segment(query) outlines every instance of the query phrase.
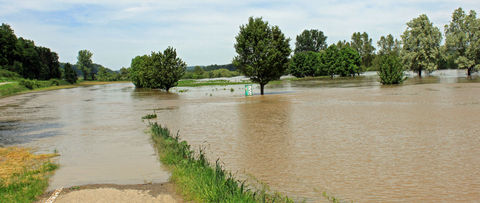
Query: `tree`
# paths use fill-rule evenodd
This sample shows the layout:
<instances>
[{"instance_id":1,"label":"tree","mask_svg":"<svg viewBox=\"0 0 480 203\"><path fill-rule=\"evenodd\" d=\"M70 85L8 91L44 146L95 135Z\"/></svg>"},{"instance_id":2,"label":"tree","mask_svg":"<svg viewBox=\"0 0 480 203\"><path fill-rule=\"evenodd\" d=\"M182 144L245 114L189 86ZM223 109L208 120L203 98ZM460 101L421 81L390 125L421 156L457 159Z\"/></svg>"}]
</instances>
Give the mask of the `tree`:
<instances>
[{"instance_id":1,"label":"tree","mask_svg":"<svg viewBox=\"0 0 480 203\"><path fill-rule=\"evenodd\" d=\"M71 84L72 84L76 83L77 79L77 75L73 68L72 69L72 65L70 63L66 63L64 67L65 76L65 80Z\"/></svg>"},{"instance_id":2,"label":"tree","mask_svg":"<svg viewBox=\"0 0 480 203\"><path fill-rule=\"evenodd\" d=\"M455 59L454 61L458 66L458 68L465 69L467 70L467 75L470 76L472 71L480 69L480 19L476 19L476 12L472 10L467 16L461 7L454 11L452 15L452 19L449 25L445 25L446 47L448 53L452 53Z\"/></svg>"},{"instance_id":3,"label":"tree","mask_svg":"<svg viewBox=\"0 0 480 203\"><path fill-rule=\"evenodd\" d=\"M305 30L299 35L297 35L296 40L295 46L296 46L294 53L304 52L305 51L309 51L318 52L327 48L326 40L327 38L322 31L316 30L317 29L313 29L309 30Z\"/></svg>"},{"instance_id":4,"label":"tree","mask_svg":"<svg viewBox=\"0 0 480 203\"><path fill-rule=\"evenodd\" d=\"M170 88L176 86L186 70L186 64L181 59L177 57L176 51L173 47L169 47L163 52L152 52L150 56L146 55L142 56L137 56L132 60L130 73L132 81L136 87L153 88L157 88L166 90L168 92Z\"/></svg>"},{"instance_id":5,"label":"tree","mask_svg":"<svg viewBox=\"0 0 480 203\"><path fill-rule=\"evenodd\" d=\"M401 52L403 64L407 69L418 72L420 78L422 70L430 72L438 68L438 62L440 54L440 44L442 37L441 33L438 28L433 25L425 14L423 14L418 17L413 19L407 23L407 27L402 36L403 47Z\"/></svg>"},{"instance_id":6,"label":"tree","mask_svg":"<svg viewBox=\"0 0 480 203\"><path fill-rule=\"evenodd\" d=\"M194 73L199 76L203 75L204 73L204 72L203 68L199 66L195 66L194 69Z\"/></svg>"},{"instance_id":7,"label":"tree","mask_svg":"<svg viewBox=\"0 0 480 203\"><path fill-rule=\"evenodd\" d=\"M338 47L334 44L333 44L329 46L325 51L324 57L321 58L321 69L327 70L326 71L328 76L329 75L332 79L336 73L336 67L340 65L338 64L339 60L339 51Z\"/></svg>"},{"instance_id":8,"label":"tree","mask_svg":"<svg viewBox=\"0 0 480 203\"><path fill-rule=\"evenodd\" d=\"M240 31L236 37L235 49L238 55L233 58L233 63L245 76L249 77L252 81L260 84L261 92L262 96L264 93L264 87L269 81L279 79L288 67L288 58L291 52L289 45L290 39L285 37L278 26L271 26L260 18L256 18L250 17L248 24L240 26Z\"/></svg>"},{"instance_id":9,"label":"tree","mask_svg":"<svg viewBox=\"0 0 480 203\"><path fill-rule=\"evenodd\" d=\"M92 71L93 65L92 59L93 54L88 50L80 50L78 53L77 61L77 65L80 70L81 70L83 74L84 80L88 80L89 75L92 80L95 78L90 75L94 72Z\"/></svg>"},{"instance_id":10,"label":"tree","mask_svg":"<svg viewBox=\"0 0 480 203\"><path fill-rule=\"evenodd\" d=\"M32 79L39 79L41 71L40 67L43 65L40 62L40 58L33 41L25 39L21 37L17 40L16 47L14 54L15 60L18 63L14 64L15 72L19 73L22 77Z\"/></svg>"},{"instance_id":11,"label":"tree","mask_svg":"<svg viewBox=\"0 0 480 203\"><path fill-rule=\"evenodd\" d=\"M129 68L122 67L120 70L120 80L125 81L130 79L129 72Z\"/></svg>"},{"instance_id":12,"label":"tree","mask_svg":"<svg viewBox=\"0 0 480 203\"><path fill-rule=\"evenodd\" d=\"M381 36L380 40L377 42L378 48L379 46L378 54L381 55L393 54L398 56L400 52L401 48L401 42L396 39L390 34L386 35L388 36Z\"/></svg>"},{"instance_id":13,"label":"tree","mask_svg":"<svg viewBox=\"0 0 480 203\"><path fill-rule=\"evenodd\" d=\"M44 80L48 80L52 78L59 78L61 77L60 64L58 60L58 56L57 53L53 52L48 48L44 47L35 47L36 50L39 56L40 64L40 74L38 78L39 79Z\"/></svg>"},{"instance_id":14,"label":"tree","mask_svg":"<svg viewBox=\"0 0 480 203\"><path fill-rule=\"evenodd\" d=\"M380 68L378 74L380 78L380 82L385 85L395 84L399 84L403 82L405 79L402 66L400 60L399 56L393 53L389 53L391 54L380 55Z\"/></svg>"},{"instance_id":15,"label":"tree","mask_svg":"<svg viewBox=\"0 0 480 203\"><path fill-rule=\"evenodd\" d=\"M4 67L6 69L13 71L14 57L14 52L16 48L17 38L13 30L9 25L1 23L3 24L0 27L0 67Z\"/></svg>"},{"instance_id":16,"label":"tree","mask_svg":"<svg viewBox=\"0 0 480 203\"><path fill-rule=\"evenodd\" d=\"M372 44L372 40L368 35L366 32L360 33L361 32L357 32L352 34L350 46L355 50L357 51L361 58L361 65L366 68L371 66L374 58L374 54L375 48Z\"/></svg>"},{"instance_id":17,"label":"tree","mask_svg":"<svg viewBox=\"0 0 480 203\"><path fill-rule=\"evenodd\" d=\"M352 48L348 46L345 46L339 50L336 64L335 69L335 73L343 77L349 76L354 77L355 75L360 73L360 61L361 63L360 57L357 51L356 51Z\"/></svg>"},{"instance_id":18,"label":"tree","mask_svg":"<svg viewBox=\"0 0 480 203\"><path fill-rule=\"evenodd\" d=\"M320 58L320 53L318 52L308 51L306 52L301 52L297 53L291 58L290 63L288 69L290 74L291 74L298 78L301 78L309 76L313 77L317 75L320 71L320 67L321 63Z\"/></svg>"}]
</instances>

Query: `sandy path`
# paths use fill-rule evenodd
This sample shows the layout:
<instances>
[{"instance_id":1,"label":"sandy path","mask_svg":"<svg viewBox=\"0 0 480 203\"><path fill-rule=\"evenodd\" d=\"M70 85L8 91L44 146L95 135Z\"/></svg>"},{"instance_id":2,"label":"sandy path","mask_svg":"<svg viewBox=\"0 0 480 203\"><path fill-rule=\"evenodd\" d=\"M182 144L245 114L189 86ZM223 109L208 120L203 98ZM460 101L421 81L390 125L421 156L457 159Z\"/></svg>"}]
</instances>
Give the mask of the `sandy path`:
<instances>
[{"instance_id":1,"label":"sandy path","mask_svg":"<svg viewBox=\"0 0 480 203\"><path fill-rule=\"evenodd\" d=\"M0 85L3 85L8 84L13 82L0 82Z\"/></svg>"},{"instance_id":2,"label":"sandy path","mask_svg":"<svg viewBox=\"0 0 480 203\"><path fill-rule=\"evenodd\" d=\"M150 203L156 202L163 203L184 203L183 199L178 195L176 193L172 183L157 183L155 184L125 185L102 184L94 185L89 185L67 188L61 192L54 202L57 203L68 203L85 202L102 203L106 202L125 203L141 203L145 202ZM53 191L51 191L42 196L38 202L44 202L52 195Z\"/></svg>"}]
</instances>

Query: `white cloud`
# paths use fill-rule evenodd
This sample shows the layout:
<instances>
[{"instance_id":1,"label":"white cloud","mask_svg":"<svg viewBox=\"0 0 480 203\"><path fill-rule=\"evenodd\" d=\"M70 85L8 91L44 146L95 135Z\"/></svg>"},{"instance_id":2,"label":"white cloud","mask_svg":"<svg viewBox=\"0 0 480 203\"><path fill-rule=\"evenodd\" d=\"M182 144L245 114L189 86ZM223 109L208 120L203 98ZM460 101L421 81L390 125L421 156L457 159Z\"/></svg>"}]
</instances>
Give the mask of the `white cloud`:
<instances>
[{"instance_id":1,"label":"white cloud","mask_svg":"<svg viewBox=\"0 0 480 203\"><path fill-rule=\"evenodd\" d=\"M293 48L295 36L305 29L321 29L328 37L328 43L334 43L339 40L349 40L352 33L365 31L372 37L375 45L381 35L392 34L397 37L404 31L406 22L423 13L427 14L434 23L443 31L443 25L448 22L454 9L462 7L466 10L480 10L480 4L474 0L451 1L447 0L412 0L396 1L374 0L366 1L354 0L350 1L342 0L310 1L306 0L290 1L249 0L245 1L198 0L186 1L126 0L19 0L13 1L0 0L0 19L11 25L18 35L34 40L39 45L49 47L58 52L61 61L76 62L76 56L79 49L88 49L94 52L94 61L114 69L129 65L134 56L162 50L169 46L174 46L181 57L190 65L201 65L229 63L235 54L233 47L234 39L240 25L246 23L249 16L261 16L272 24L279 25L283 32L292 39L291 43Z\"/></svg>"}]
</instances>

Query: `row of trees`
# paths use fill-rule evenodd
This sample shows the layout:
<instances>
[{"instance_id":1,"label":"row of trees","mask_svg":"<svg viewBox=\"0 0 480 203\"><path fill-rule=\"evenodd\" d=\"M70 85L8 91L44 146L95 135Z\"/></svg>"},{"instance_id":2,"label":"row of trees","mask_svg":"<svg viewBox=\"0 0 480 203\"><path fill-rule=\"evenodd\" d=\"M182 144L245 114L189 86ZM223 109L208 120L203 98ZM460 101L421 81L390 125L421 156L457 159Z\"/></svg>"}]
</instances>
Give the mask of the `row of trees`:
<instances>
[{"instance_id":1,"label":"row of trees","mask_svg":"<svg viewBox=\"0 0 480 203\"><path fill-rule=\"evenodd\" d=\"M12 28L6 24L2 24L0 27L0 68L15 72L25 78L33 79L48 80L52 78L60 78L62 74L59 67L58 54L45 47L38 46L31 40L25 39L21 37L17 38Z\"/></svg>"},{"instance_id":2,"label":"row of trees","mask_svg":"<svg viewBox=\"0 0 480 203\"><path fill-rule=\"evenodd\" d=\"M350 60L342 54L330 59L326 57L334 53L332 45L328 46L326 42L327 37L320 30L306 30L296 37L295 52L288 71L297 77L328 75L333 73L343 76L349 75L354 77L354 74L346 74L354 69L357 73L365 71L369 68L385 72L380 68L385 68L385 64L392 64L397 61L401 62L403 70L413 70L421 77L422 72L431 72L442 67L466 69L469 77L473 71L480 69L480 19L476 17L476 13L472 9L467 15L461 7L453 11L451 23L445 26L445 44L441 46L442 34L424 14L407 22L407 28L401 36L401 40L395 39L391 34L381 37L377 43L378 51L376 52L371 39L366 32L354 32L350 42L340 41L336 44L337 50L347 50L347 46L356 51L360 59L360 67L344 71L337 66L352 63L351 68L358 64L356 60ZM335 64L333 68L325 64ZM342 57L348 59L335 61ZM391 56L399 58L393 60Z\"/></svg>"}]
</instances>

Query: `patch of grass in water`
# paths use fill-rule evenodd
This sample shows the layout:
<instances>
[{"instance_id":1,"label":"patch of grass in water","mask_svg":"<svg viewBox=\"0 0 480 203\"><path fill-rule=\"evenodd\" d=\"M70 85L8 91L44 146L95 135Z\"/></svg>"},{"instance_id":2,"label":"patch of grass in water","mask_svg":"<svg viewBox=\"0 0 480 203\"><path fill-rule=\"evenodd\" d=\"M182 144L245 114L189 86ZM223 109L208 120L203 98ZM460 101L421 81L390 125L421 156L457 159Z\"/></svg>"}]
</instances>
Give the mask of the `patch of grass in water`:
<instances>
[{"instance_id":1,"label":"patch of grass in water","mask_svg":"<svg viewBox=\"0 0 480 203\"><path fill-rule=\"evenodd\" d=\"M157 117L156 113L152 113L154 114L148 114L142 117L142 119L152 119L157 118Z\"/></svg>"},{"instance_id":2,"label":"patch of grass in water","mask_svg":"<svg viewBox=\"0 0 480 203\"><path fill-rule=\"evenodd\" d=\"M231 85L246 84L250 84L253 83L249 81L235 82L230 81L226 80L213 80L207 81L189 80L182 80L178 82L178 86L181 87L188 87L207 86L222 86Z\"/></svg>"},{"instance_id":3,"label":"patch of grass in water","mask_svg":"<svg viewBox=\"0 0 480 203\"><path fill-rule=\"evenodd\" d=\"M48 185L48 178L58 166L58 165L50 161L51 157L57 156L57 154L52 154L34 155L28 148L8 147L6 148L0 148L0 202L31 202L35 201L37 196L42 195Z\"/></svg>"},{"instance_id":4,"label":"patch of grass in water","mask_svg":"<svg viewBox=\"0 0 480 203\"><path fill-rule=\"evenodd\" d=\"M244 182L236 180L234 176L223 168L218 158L214 165L208 162L203 149L200 149L198 154L194 152L186 141L180 141L178 133L173 136L168 129L156 123L151 123L150 127L152 139L159 154L160 161L171 170L172 174L171 179L184 196L189 199L200 202L294 202L286 196L276 193L271 193L264 189L258 190L249 186Z\"/></svg>"}]
</instances>

